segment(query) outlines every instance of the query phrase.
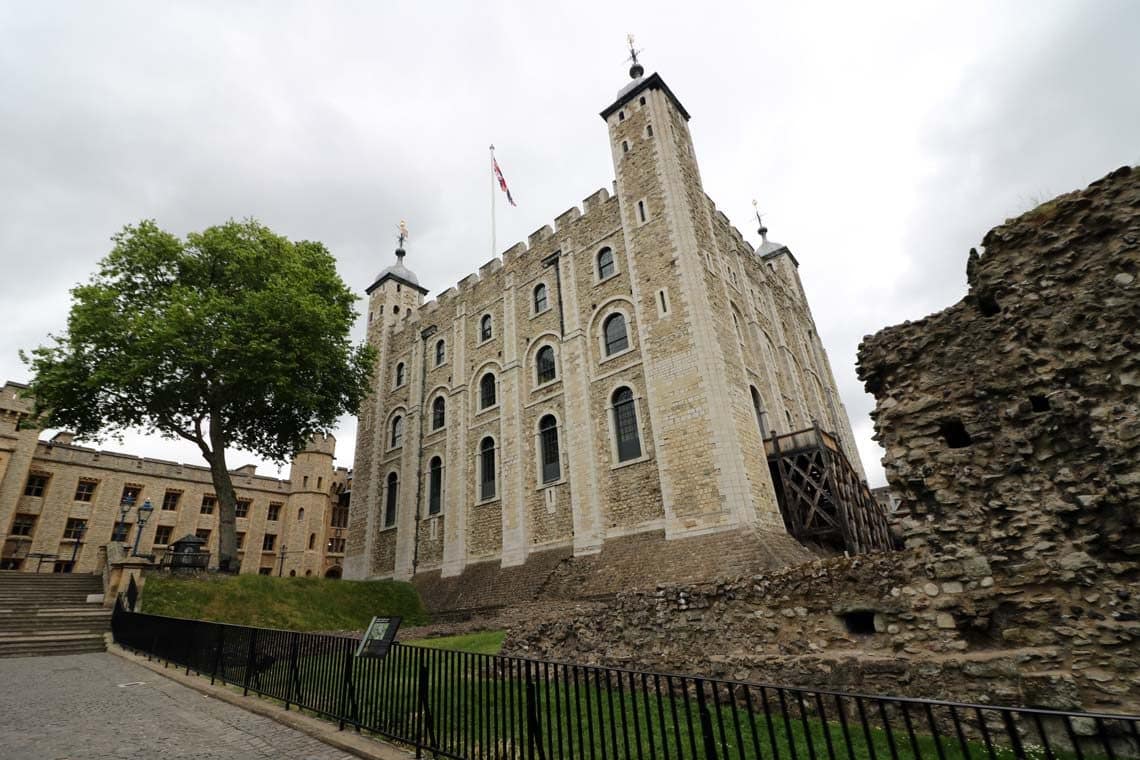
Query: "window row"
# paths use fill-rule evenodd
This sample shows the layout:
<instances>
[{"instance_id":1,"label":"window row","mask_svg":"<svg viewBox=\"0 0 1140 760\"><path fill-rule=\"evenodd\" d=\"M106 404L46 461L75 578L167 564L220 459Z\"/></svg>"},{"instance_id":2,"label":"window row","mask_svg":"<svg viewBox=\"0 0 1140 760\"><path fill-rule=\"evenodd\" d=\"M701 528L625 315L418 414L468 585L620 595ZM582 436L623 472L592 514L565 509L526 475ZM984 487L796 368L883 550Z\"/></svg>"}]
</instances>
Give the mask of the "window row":
<instances>
[{"instance_id":1,"label":"window row","mask_svg":"<svg viewBox=\"0 0 1140 760\"><path fill-rule=\"evenodd\" d=\"M611 414L614 450L618 464L640 459L643 450L634 394L628 386L621 386L611 396ZM539 482L544 485L556 483L562 479L561 447L558 421L554 415L546 414L539 420L537 438L537 467ZM481 439L477 448L475 473L477 500L483 502L495 499L498 493L497 443L491 435ZM429 462L427 474L427 503L429 516L442 512L443 460L435 455ZM385 493L384 528L396 525L400 484L398 473L392 472L387 475Z\"/></svg>"}]
</instances>

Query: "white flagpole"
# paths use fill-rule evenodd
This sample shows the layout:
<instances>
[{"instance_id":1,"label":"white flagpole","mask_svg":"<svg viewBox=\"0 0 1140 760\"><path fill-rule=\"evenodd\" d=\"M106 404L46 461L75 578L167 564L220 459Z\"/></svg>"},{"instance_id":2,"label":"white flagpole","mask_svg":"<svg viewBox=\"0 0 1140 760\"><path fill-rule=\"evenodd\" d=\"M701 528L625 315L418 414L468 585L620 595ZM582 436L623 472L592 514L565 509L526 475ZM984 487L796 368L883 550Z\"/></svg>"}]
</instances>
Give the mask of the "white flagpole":
<instances>
[{"instance_id":1,"label":"white flagpole","mask_svg":"<svg viewBox=\"0 0 1140 760\"><path fill-rule=\"evenodd\" d=\"M490 154L492 159L491 176L491 222L492 244L492 249L491 253L493 258L497 255L496 232L496 197L497 183L494 168L494 147L492 143L490 147Z\"/></svg>"}]
</instances>

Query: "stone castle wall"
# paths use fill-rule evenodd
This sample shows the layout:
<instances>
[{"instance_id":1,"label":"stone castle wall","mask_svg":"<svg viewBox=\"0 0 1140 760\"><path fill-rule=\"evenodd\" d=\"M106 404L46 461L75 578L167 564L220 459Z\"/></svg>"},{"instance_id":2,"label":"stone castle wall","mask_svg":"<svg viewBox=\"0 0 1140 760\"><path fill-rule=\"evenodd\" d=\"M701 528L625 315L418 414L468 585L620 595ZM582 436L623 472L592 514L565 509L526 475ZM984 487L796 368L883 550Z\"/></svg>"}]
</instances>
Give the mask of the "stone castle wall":
<instances>
[{"instance_id":1,"label":"stone castle wall","mask_svg":"<svg viewBox=\"0 0 1140 760\"><path fill-rule=\"evenodd\" d=\"M144 528L139 547L141 553L163 552L168 543L155 540L160 529L169 533L171 542L199 531L210 531L206 548L216 557L218 508L203 514L203 499L215 496L209 468L77 446L66 433L49 440L38 440L39 429L19 429L19 422L31 413L30 401L18 395L25 387L9 382L0 392L0 530L5 535L2 558L12 564L19 561L20 569L51 571L55 562L26 559L30 553L44 552L70 561L75 542L64 535L69 520L85 520L86 531L76 553L75 572L92 572L96 565L98 547L109 542L120 517L119 506L125 487L139 488L136 506L150 498L154 511ZM288 480L258 475L251 466L232 471L237 499L249 501L249 516L237 519L236 530L242 535L241 572L257 573L264 568L273 572L321 575L341 562L342 551L330 551L329 538L335 536L333 509L339 494L348 486L348 470L333 467L334 438L318 438L294 459ZM13 535L13 524L18 516L35 519L31 535ZM32 475L48 479L40 496L27 495L27 482ZM80 481L93 484L93 492L87 500L77 499ZM133 546L137 511L132 509L125 520L130 524L128 539ZM261 551L266 534L276 536L273 550ZM168 494L177 494L175 509L162 508ZM283 545L289 547L282 566L280 551ZM276 520L268 519L272 508L279 514Z\"/></svg>"},{"instance_id":2,"label":"stone castle wall","mask_svg":"<svg viewBox=\"0 0 1140 760\"><path fill-rule=\"evenodd\" d=\"M568 549L575 557L598 553L608 540L641 533L663 533L669 540L743 530L786 536L764 455L762 433L820 426L837 432L853 462L859 463L850 430L790 253L780 245L756 252L703 192L687 122L689 116L659 79L652 77L606 113L616 177L613 194L602 189L537 232L425 304L421 289L398 277L380 277L370 290L369 339L379 352L374 394L360 415L348 567L353 577L406 577L430 571L453 578L470 565L497 561L503 568L525 563L531 554ZM618 461L612 395L624 386L633 392L641 455L629 461ZM557 421L561 478L545 483L540 470L539 422L548 414ZM497 472L495 496L485 500L479 490L480 442L493 439ZM630 349L611 356L604 352L603 323L618 312L626 319ZM443 462L442 510L435 515L428 508L431 461ZM545 346L555 349L557 379L539 385L534 357ZM497 402L484 410L479 399L480 379L489 372L495 377ZM597 255L605 248L613 254L613 276L600 277ZM446 405L446 423L436 430L431 411L438 398ZM548 308L536 313L533 294L538 286L546 288ZM480 338L480 321L489 314L494 331L489 341ZM384 518L390 494L398 504L393 525ZM393 442L393 422L401 418L401 440Z\"/></svg>"},{"instance_id":3,"label":"stone castle wall","mask_svg":"<svg viewBox=\"0 0 1140 760\"><path fill-rule=\"evenodd\" d=\"M961 303L921 320L886 329L863 343L859 373L878 402L874 417L892 490L902 501L894 523L907 550L893 554L823 560L771 573L713 584L673 586L620 596L608 610L511 632L509 651L565 659L644 665L790 684L988 702L1140 713L1140 528L1140 265L1140 172L1123 168L1079 192L1060 197L989 232L982 255L971 254L968 266L969 293Z\"/></svg>"}]
</instances>

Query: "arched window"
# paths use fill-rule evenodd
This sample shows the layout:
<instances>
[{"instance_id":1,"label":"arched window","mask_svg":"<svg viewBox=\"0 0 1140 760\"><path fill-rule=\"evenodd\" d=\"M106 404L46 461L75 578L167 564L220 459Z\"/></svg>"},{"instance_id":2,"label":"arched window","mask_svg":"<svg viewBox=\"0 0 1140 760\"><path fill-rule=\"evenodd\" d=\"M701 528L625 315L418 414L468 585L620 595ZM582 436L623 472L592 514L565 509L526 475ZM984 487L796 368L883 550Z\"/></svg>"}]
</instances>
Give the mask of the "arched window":
<instances>
[{"instance_id":1,"label":"arched window","mask_svg":"<svg viewBox=\"0 0 1140 760\"><path fill-rule=\"evenodd\" d=\"M481 318L480 325L480 341L486 341L491 339L493 335L492 322L491 314L486 314Z\"/></svg>"},{"instance_id":2,"label":"arched window","mask_svg":"<svg viewBox=\"0 0 1140 760\"><path fill-rule=\"evenodd\" d=\"M620 312L607 317L603 325L605 354L609 356L629 348L628 336L625 318Z\"/></svg>"},{"instance_id":3,"label":"arched window","mask_svg":"<svg viewBox=\"0 0 1140 760\"><path fill-rule=\"evenodd\" d=\"M597 272L599 280L603 280L615 274L615 267L613 253L611 249L607 247L602 249L597 255Z\"/></svg>"},{"instance_id":4,"label":"arched window","mask_svg":"<svg viewBox=\"0 0 1140 760\"><path fill-rule=\"evenodd\" d=\"M557 423L554 415L546 415L540 420L539 428L541 467L542 483L551 483L560 479L560 461Z\"/></svg>"},{"instance_id":5,"label":"arched window","mask_svg":"<svg viewBox=\"0 0 1140 760\"><path fill-rule=\"evenodd\" d=\"M763 406L759 392L754 386L750 386L750 391L755 414L760 431L762 440L769 438L767 426L767 416Z\"/></svg>"},{"instance_id":6,"label":"arched window","mask_svg":"<svg viewBox=\"0 0 1140 760\"><path fill-rule=\"evenodd\" d=\"M297 516L298 521L300 521L304 519L305 509L302 507L298 509L298 518Z\"/></svg>"},{"instance_id":7,"label":"arched window","mask_svg":"<svg viewBox=\"0 0 1140 760\"><path fill-rule=\"evenodd\" d=\"M736 334L738 338L738 342L742 345L744 344L744 339L743 334L738 316L734 308L731 314Z\"/></svg>"},{"instance_id":8,"label":"arched window","mask_svg":"<svg viewBox=\"0 0 1140 760\"><path fill-rule=\"evenodd\" d=\"M614 429L619 463L640 457L642 453L637 421L635 403L632 391L627 387L623 387L614 392L612 399Z\"/></svg>"},{"instance_id":9,"label":"arched window","mask_svg":"<svg viewBox=\"0 0 1140 760\"><path fill-rule=\"evenodd\" d=\"M309 537L308 544L308 549L313 550L315 545L316 534L312 532Z\"/></svg>"},{"instance_id":10,"label":"arched window","mask_svg":"<svg viewBox=\"0 0 1140 760\"><path fill-rule=\"evenodd\" d=\"M402 416L398 415L392 420L391 426L390 439L390 448L395 448L402 445L403 425L403 420Z\"/></svg>"},{"instance_id":11,"label":"arched window","mask_svg":"<svg viewBox=\"0 0 1140 760\"><path fill-rule=\"evenodd\" d=\"M446 420L445 409L445 399L441 396L437 396L433 402L432 407L432 429L437 430L443 428Z\"/></svg>"},{"instance_id":12,"label":"arched window","mask_svg":"<svg viewBox=\"0 0 1140 760\"><path fill-rule=\"evenodd\" d=\"M445 361L446 355L445 341L441 339L435 343L435 365L438 366L442 365Z\"/></svg>"},{"instance_id":13,"label":"arched window","mask_svg":"<svg viewBox=\"0 0 1140 760\"><path fill-rule=\"evenodd\" d=\"M481 500L488 500L494 498L496 493L495 443L492 438L486 437L481 441L479 449L479 491Z\"/></svg>"},{"instance_id":14,"label":"arched window","mask_svg":"<svg viewBox=\"0 0 1140 760\"><path fill-rule=\"evenodd\" d=\"M395 525L396 521L398 495L398 477L396 473L392 471L387 478L387 483L385 507L385 516L384 523L385 527L390 527Z\"/></svg>"},{"instance_id":15,"label":"arched window","mask_svg":"<svg viewBox=\"0 0 1140 760\"><path fill-rule=\"evenodd\" d=\"M480 383L480 409L486 409L496 404L496 379L493 373L489 372L482 376Z\"/></svg>"},{"instance_id":16,"label":"arched window","mask_svg":"<svg viewBox=\"0 0 1140 760\"><path fill-rule=\"evenodd\" d=\"M539 385L552 381L556 378L556 367L555 356L553 348L550 345L541 347L536 355L536 378Z\"/></svg>"},{"instance_id":17,"label":"arched window","mask_svg":"<svg viewBox=\"0 0 1140 760\"><path fill-rule=\"evenodd\" d=\"M441 458L437 456L431 459L429 466L429 480L428 511L429 515L439 514L441 510L442 500L442 476L443 466Z\"/></svg>"},{"instance_id":18,"label":"arched window","mask_svg":"<svg viewBox=\"0 0 1140 760\"><path fill-rule=\"evenodd\" d=\"M548 306L547 288L545 284L541 283L534 288L533 299L534 312L537 314L546 311Z\"/></svg>"},{"instance_id":19,"label":"arched window","mask_svg":"<svg viewBox=\"0 0 1140 760\"><path fill-rule=\"evenodd\" d=\"M396 366L395 375L395 387L401 387L405 381L405 365L403 362L399 362Z\"/></svg>"}]
</instances>

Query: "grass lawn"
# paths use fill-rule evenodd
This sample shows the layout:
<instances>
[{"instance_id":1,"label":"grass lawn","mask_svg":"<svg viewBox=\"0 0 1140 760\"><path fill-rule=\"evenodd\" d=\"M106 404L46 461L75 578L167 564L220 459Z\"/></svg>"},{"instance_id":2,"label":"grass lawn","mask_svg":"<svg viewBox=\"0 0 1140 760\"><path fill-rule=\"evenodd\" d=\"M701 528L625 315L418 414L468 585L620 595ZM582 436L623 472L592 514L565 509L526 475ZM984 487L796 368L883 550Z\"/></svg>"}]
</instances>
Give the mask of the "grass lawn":
<instances>
[{"instance_id":1,"label":"grass lawn","mask_svg":"<svg viewBox=\"0 0 1140 760\"><path fill-rule=\"evenodd\" d=\"M494 630L451 636L403 641L404 644L429 648L469 652L479 654L495 655L500 653L506 635L504 630Z\"/></svg>"},{"instance_id":2,"label":"grass lawn","mask_svg":"<svg viewBox=\"0 0 1140 760\"><path fill-rule=\"evenodd\" d=\"M363 630L374 615L400 615L408 625L426 623L427 615L415 589L409 583L390 581L351 581L309 577L275 577L255 575L221 576L202 578L180 578L164 575L147 576L142 597L142 610L146 613L262 627L307 631Z\"/></svg>"}]
</instances>

